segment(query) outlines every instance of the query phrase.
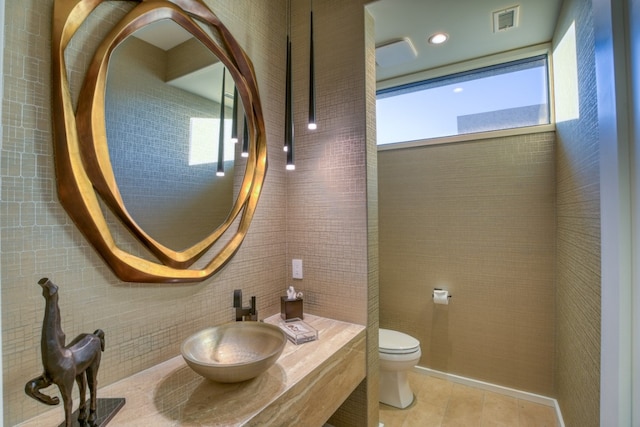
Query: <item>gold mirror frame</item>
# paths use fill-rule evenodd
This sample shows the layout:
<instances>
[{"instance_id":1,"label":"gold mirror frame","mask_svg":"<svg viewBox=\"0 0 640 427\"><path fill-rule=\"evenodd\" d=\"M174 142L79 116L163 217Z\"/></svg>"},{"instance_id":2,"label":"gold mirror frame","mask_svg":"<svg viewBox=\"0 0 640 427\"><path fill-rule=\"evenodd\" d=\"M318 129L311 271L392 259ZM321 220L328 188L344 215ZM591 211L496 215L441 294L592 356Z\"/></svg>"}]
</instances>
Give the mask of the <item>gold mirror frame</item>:
<instances>
[{"instance_id":1,"label":"gold mirror frame","mask_svg":"<svg viewBox=\"0 0 640 427\"><path fill-rule=\"evenodd\" d=\"M54 149L58 195L61 203L78 228L94 247L118 277L123 281L154 283L201 281L211 276L225 265L237 251L245 237L254 214L267 170L267 148L265 127L255 73L251 61L228 30L202 0L129 0L136 4L105 38L96 52L86 74L78 102L77 112L74 112L64 55L65 50L75 34L96 7L107 0L55 0L53 13L52 60ZM162 19L170 19L192 34L220 59L234 79L244 108L249 132L250 149L244 177L235 203L225 222L211 234L195 245L182 251L169 249L148 235L131 217L125 207L116 183L109 156L105 124L105 92L107 71L111 53L129 35L141 28ZM160 261L154 262L130 253L118 246L100 204L100 198L136 238ZM202 268L189 268L197 260L209 252L213 245L225 234L230 237ZM209 26L217 36L215 41L195 20ZM232 237L230 227L237 222L237 229Z\"/></svg>"}]
</instances>

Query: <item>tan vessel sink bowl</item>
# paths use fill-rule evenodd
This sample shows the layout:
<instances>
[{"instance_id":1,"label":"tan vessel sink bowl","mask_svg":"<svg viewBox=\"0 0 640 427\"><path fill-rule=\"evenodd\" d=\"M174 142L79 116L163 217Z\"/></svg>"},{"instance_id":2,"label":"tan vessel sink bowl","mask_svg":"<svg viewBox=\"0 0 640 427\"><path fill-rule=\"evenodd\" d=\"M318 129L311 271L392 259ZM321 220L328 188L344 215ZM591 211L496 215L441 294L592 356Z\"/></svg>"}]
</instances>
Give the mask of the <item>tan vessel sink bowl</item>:
<instances>
[{"instance_id":1,"label":"tan vessel sink bowl","mask_svg":"<svg viewBox=\"0 0 640 427\"><path fill-rule=\"evenodd\" d=\"M287 340L282 330L277 326L260 322L249 321L230 323L202 330L187 338L181 346L181 353L188 366L203 377L217 382L230 383L245 381L256 377L270 368L276 361L282 352Z\"/></svg>"}]
</instances>

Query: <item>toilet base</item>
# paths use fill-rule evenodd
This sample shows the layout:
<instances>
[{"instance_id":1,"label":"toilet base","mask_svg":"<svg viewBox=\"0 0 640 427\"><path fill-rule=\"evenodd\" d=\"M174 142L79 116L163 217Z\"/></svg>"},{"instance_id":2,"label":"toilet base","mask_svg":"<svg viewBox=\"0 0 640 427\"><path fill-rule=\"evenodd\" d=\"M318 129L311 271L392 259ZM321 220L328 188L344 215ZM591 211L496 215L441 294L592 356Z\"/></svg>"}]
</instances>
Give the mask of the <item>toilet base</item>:
<instances>
[{"instance_id":1,"label":"toilet base","mask_svg":"<svg viewBox=\"0 0 640 427\"><path fill-rule=\"evenodd\" d=\"M380 376L379 383L380 387L379 398L380 402L403 410L413 403L414 397L409 385L408 378L406 370L398 371L394 371L380 370Z\"/></svg>"}]
</instances>

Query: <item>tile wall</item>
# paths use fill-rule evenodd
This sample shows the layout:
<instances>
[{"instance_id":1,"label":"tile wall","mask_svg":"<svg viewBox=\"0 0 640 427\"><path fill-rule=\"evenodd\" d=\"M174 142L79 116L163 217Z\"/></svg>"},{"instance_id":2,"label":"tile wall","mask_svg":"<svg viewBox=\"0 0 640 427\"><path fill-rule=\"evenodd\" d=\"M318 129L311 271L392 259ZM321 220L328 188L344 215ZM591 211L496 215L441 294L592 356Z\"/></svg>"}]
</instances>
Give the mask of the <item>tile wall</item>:
<instances>
[{"instance_id":1,"label":"tile wall","mask_svg":"<svg viewBox=\"0 0 640 427\"><path fill-rule=\"evenodd\" d=\"M600 418L600 332L601 292L600 182L598 116L595 62L595 43L591 2L570 0L564 2L554 38L554 62L559 69L574 68L574 91L568 85L555 83L558 114L557 133L558 144L557 165L557 299L556 354L555 363L557 398L567 425L598 426ZM573 49L558 46L562 43L573 44Z\"/></svg>"},{"instance_id":2,"label":"tile wall","mask_svg":"<svg viewBox=\"0 0 640 427\"><path fill-rule=\"evenodd\" d=\"M555 307L555 136L553 132L542 133L379 152L380 272L380 326L405 332L420 340L422 351L420 366L548 396L554 393ZM452 296L448 305L435 305L432 300L433 288L447 289Z\"/></svg>"},{"instance_id":3,"label":"tile wall","mask_svg":"<svg viewBox=\"0 0 640 427\"><path fill-rule=\"evenodd\" d=\"M305 307L315 314L365 325L375 328L377 320L377 235L375 171L376 149L370 114L375 111L375 76L372 22L365 18L364 1L323 0L313 2L314 14L315 67L318 130L306 130L308 108L309 38L309 2L292 1L293 24L292 33L293 92L303 100L295 105L295 156L296 170L287 172L287 277L291 277L290 259L302 259L304 279L288 281L305 294ZM377 425L377 342L368 336L368 378L330 422L334 426ZM368 402L369 413L364 417L361 408Z\"/></svg>"}]
</instances>

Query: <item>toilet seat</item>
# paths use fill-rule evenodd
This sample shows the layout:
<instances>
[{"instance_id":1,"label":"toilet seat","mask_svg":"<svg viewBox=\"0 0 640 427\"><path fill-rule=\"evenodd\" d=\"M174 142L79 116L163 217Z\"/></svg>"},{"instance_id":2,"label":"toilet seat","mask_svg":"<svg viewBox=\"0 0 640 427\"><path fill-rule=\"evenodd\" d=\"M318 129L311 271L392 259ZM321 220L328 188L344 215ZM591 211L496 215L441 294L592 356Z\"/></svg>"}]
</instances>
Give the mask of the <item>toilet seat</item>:
<instances>
[{"instance_id":1,"label":"toilet seat","mask_svg":"<svg viewBox=\"0 0 640 427\"><path fill-rule=\"evenodd\" d=\"M420 351L420 342L416 339L407 334L397 331L380 328L379 331L379 352L386 354L411 354Z\"/></svg>"}]
</instances>

